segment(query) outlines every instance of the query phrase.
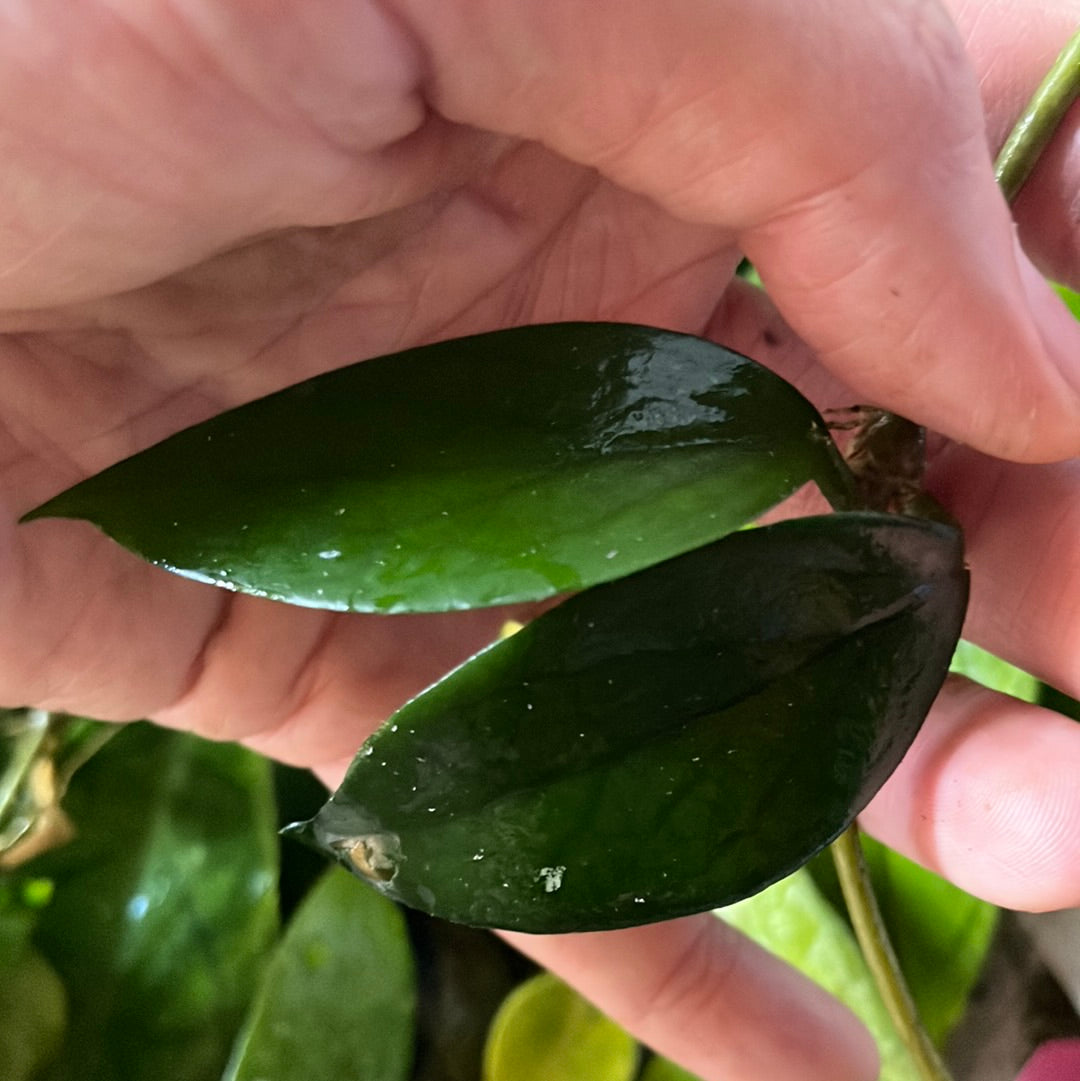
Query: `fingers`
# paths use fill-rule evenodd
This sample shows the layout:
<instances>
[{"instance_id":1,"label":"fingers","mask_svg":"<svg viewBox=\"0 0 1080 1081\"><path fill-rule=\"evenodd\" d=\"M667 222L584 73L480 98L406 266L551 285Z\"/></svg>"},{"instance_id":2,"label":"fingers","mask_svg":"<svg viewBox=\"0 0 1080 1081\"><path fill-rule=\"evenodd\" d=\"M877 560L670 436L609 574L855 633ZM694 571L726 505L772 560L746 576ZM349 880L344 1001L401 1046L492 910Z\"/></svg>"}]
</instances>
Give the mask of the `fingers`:
<instances>
[{"instance_id":1,"label":"fingers","mask_svg":"<svg viewBox=\"0 0 1080 1081\"><path fill-rule=\"evenodd\" d=\"M928 475L928 486L963 524L968 561L971 568L971 598L965 634L979 643L1071 695L1080 697L1080 460L1046 466L1024 466L990 460L964 447L948 446L933 458Z\"/></svg>"},{"instance_id":2,"label":"fingers","mask_svg":"<svg viewBox=\"0 0 1080 1081\"><path fill-rule=\"evenodd\" d=\"M495 639L507 617L529 618L523 607L441 615L388 617L318 612L228 592L189 581L142 562L83 523L44 521L18 527L0 515L0 700L116 720L147 718L213 738L239 740L282 760L311 767L349 759L371 732L405 701Z\"/></svg>"},{"instance_id":3,"label":"fingers","mask_svg":"<svg viewBox=\"0 0 1080 1081\"><path fill-rule=\"evenodd\" d=\"M1080 460L1041 466L999 462L964 446L932 438L927 487L963 526L967 561L971 569L971 597L964 635L1074 697L1080 697ZM709 335L764 362L798 386L821 410L852 405L854 393L817 364L811 352L792 332L765 294L741 282L729 288L708 329ZM792 513L808 513L799 506Z\"/></svg>"},{"instance_id":4,"label":"fingers","mask_svg":"<svg viewBox=\"0 0 1080 1081\"><path fill-rule=\"evenodd\" d=\"M560 975L651 1048L670 1057L707 1081L868 1081L877 1076L876 1051L867 1033L845 1007L719 920L709 914L622 931L554 936L503 933L511 944Z\"/></svg>"},{"instance_id":5,"label":"fingers","mask_svg":"<svg viewBox=\"0 0 1080 1081\"><path fill-rule=\"evenodd\" d=\"M881 839L982 897L1011 907L1043 909L1080 904L1080 792L1074 782L1080 768L1080 726L1053 713L1006 698L960 680L949 681L910 753L862 818ZM928 478L933 491L964 526L973 595L964 634L1076 697L1080 697L1080 461L1034 467L995 461L964 447L948 444L933 455ZM845 389L829 379L759 291L735 287L718 310L712 332L772 364L824 406L844 402Z\"/></svg>"},{"instance_id":6,"label":"fingers","mask_svg":"<svg viewBox=\"0 0 1080 1081\"><path fill-rule=\"evenodd\" d=\"M1033 461L1064 457L1080 450L1080 334L1015 245L1011 219L992 178L976 80L949 19L939 5L838 0L810 7L776 0L767 4L605 3L443 4L434 17L428 5L402 0L395 5L428 56L430 100L450 118L537 140L656 200L675 215L735 231L789 322L858 394L1000 456Z\"/></svg>"},{"instance_id":7,"label":"fingers","mask_svg":"<svg viewBox=\"0 0 1080 1081\"><path fill-rule=\"evenodd\" d=\"M1036 0L1018 4L1012 0L947 0L977 73L985 112L990 146L995 153L1003 144L1015 122L1061 49L1080 23L1080 3L1075 0ZM1047 276L1070 285L1080 284L1080 233L1074 225L1077 182L1080 166L1076 148L1080 117L1074 111L1067 116L1016 201L1014 211L1024 247Z\"/></svg>"},{"instance_id":8,"label":"fingers","mask_svg":"<svg viewBox=\"0 0 1080 1081\"><path fill-rule=\"evenodd\" d=\"M73 21L42 8L31 25L0 24L6 112L0 121L10 146L0 301L24 306L130 287L260 231L292 223L333 221L387 210L470 175L493 144L453 124L533 138L651 198L677 215L736 233L760 265L789 320L864 399L879 401L993 453L1028 461L1066 456L1080 447L1076 331L1013 245L1010 223L988 173L983 115L956 33L938 5L837 0L811 8L778 0L765 4L607 4L421 5L402 0L388 17L372 4L328 5L272 23L211 3L188 9L180 26L165 5L86 6ZM1045 60L1045 35L1009 43L1024 56L1025 72ZM373 63L353 65L357 42Z\"/></svg>"},{"instance_id":9,"label":"fingers","mask_svg":"<svg viewBox=\"0 0 1080 1081\"><path fill-rule=\"evenodd\" d=\"M100 296L141 285L268 230L294 225L335 223L386 211L453 184L485 162L489 140L431 117L417 91L418 63L405 38L373 3L286 4L269 20L261 5L207 2L184 5L93 0L74 9L51 0L0 18L0 136L6 152L0 183L0 307L30 308Z\"/></svg>"},{"instance_id":10,"label":"fingers","mask_svg":"<svg viewBox=\"0 0 1080 1081\"><path fill-rule=\"evenodd\" d=\"M958 678L950 678L910 752L861 818L867 828L880 839L976 895L1003 906L1036 911L1080 905L1080 792L1075 781L1080 769L1080 724L1054 713L997 694Z\"/></svg>"}]
</instances>

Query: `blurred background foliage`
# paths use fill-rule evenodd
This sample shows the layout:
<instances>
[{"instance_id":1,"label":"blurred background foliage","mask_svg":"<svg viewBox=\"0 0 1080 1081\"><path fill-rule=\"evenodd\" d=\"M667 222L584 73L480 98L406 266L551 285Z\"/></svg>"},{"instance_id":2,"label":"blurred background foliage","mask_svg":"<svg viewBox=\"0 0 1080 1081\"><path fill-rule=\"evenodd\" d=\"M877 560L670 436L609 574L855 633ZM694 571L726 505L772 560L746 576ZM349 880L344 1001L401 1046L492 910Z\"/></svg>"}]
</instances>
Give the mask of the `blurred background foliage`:
<instances>
[{"instance_id":1,"label":"blurred background foliage","mask_svg":"<svg viewBox=\"0 0 1080 1081\"><path fill-rule=\"evenodd\" d=\"M282 824L313 814L327 793L308 773L269 763L254 753L144 724L116 727L24 709L0 712L0 1075L7 1081L295 1081L300 1077L366 1081L686 1081L689 1075L639 1045L558 980L537 970L491 935L401 910L375 891L276 833ZM884 912L929 1030L942 1046L960 1022L994 940L999 913L873 841L865 844ZM913 1077L853 940L828 859L820 858L776 886L717 914L789 961L850 1005L872 1030L882 1050L885 1081ZM1017 696L1075 710L1076 704L998 660L963 643L953 668Z\"/></svg>"}]
</instances>

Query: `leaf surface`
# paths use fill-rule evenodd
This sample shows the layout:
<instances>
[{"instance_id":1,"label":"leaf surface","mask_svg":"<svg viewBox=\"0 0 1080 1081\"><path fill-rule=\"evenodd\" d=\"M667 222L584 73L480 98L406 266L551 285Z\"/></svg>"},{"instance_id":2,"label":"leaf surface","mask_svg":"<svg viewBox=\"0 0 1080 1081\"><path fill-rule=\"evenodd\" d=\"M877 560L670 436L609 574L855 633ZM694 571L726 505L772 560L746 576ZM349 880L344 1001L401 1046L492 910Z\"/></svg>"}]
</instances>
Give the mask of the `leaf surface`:
<instances>
[{"instance_id":1,"label":"leaf surface","mask_svg":"<svg viewBox=\"0 0 1080 1081\"><path fill-rule=\"evenodd\" d=\"M875 514L837 514L750 530L572 598L470 661L407 705L365 744L339 790L312 821L292 828L401 901L459 922L547 932L611 928L664 919L733 902L783 877L836 836L872 796L906 751L944 677L965 612L967 579L957 532L923 520Z\"/></svg>"},{"instance_id":2,"label":"leaf surface","mask_svg":"<svg viewBox=\"0 0 1080 1081\"><path fill-rule=\"evenodd\" d=\"M200 1081L220 1075L277 927L277 848L268 764L240 747L138 725L125 728L75 774L64 805L76 827L76 840L28 864L27 870L55 881L54 898L38 915L34 942L61 975L70 999L70 1024L60 1055L44 1079L52 1081Z\"/></svg>"},{"instance_id":3,"label":"leaf surface","mask_svg":"<svg viewBox=\"0 0 1080 1081\"><path fill-rule=\"evenodd\" d=\"M545 972L531 978L510 994L494 1019L484 1055L483 1081L579 1081L586 1077L591 1081L630 1081L636 1074L639 1055L636 1040L553 974Z\"/></svg>"},{"instance_id":4,"label":"leaf surface","mask_svg":"<svg viewBox=\"0 0 1080 1081\"><path fill-rule=\"evenodd\" d=\"M186 576L310 607L377 612L438 611L541 599L616 578L716 539L741 526L810 480L842 502L846 471L817 412L792 386L745 357L698 338L624 324L557 324L513 329L422 347L331 372L188 429L68 490L27 516L85 518L146 559Z\"/></svg>"},{"instance_id":5,"label":"leaf surface","mask_svg":"<svg viewBox=\"0 0 1080 1081\"><path fill-rule=\"evenodd\" d=\"M263 986L236 1045L223 1081L294 1081L298 1078L359 1079L366 1081L408 1081L414 1045L415 979L411 951L402 914L392 903L335 867L316 885L295 914L265 976Z\"/></svg>"}]
</instances>

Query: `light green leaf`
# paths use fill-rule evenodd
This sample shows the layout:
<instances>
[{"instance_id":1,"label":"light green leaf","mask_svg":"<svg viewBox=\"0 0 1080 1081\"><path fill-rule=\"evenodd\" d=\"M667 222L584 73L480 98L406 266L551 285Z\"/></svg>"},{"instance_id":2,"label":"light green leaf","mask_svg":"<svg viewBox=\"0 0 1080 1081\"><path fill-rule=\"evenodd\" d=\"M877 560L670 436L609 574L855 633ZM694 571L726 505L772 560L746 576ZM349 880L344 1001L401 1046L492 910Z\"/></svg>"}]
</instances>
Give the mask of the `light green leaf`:
<instances>
[{"instance_id":1,"label":"light green leaf","mask_svg":"<svg viewBox=\"0 0 1080 1081\"><path fill-rule=\"evenodd\" d=\"M393 904L339 869L332 869L313 889L294 916L266 974L262 989L236 1044L224 1081L297 1081L302 1078L339 1081L407 1081L414 1044L415 979L411 952L402 915Z\"/></svg>"},{"instance_id":2,"label":"light green leaf","mask_svg":"<svg viewBox=\"0 0 1080 1081\"><path fill-rule=\"evenodd\" d=\"M484 1057L483 1081L631 1081L637 1070L638 1046L630 1036L554 975L543 972L527 981L510 994L494 1019Z\"/></svg>"},{"instance_id":3,"label":"light green leaf","mask_svg":"<svg viewBox=\"0 0 1080 1081\"><path fill-rule=\"evenodd\" d=\"M720 911L718 915L763 946L795 967L850 1007L868 1028L877 1043L882 1062L880 1081L919 1081L919 1077L891 1021L848 925L819 892L809 872L800 870L762 893Z\"/></svg>"},{"instance_id":4,"label":"light green leaf","mask_svg":"<svg viewBox=\"0 0 1080 1081\"><path fill-rule=\"evenodd\" d=\"M1035 677L968 641L962 640L958 643L949 671L958 674L998 692L1032 703L1039 701L1040 683Z\"/></svg>"},{"instance_id":5,"label":"light green leaf","mask_svg":"<svg viewBox=\"0 0 1080 1081\"><path fill-rule=\"evenodd\" d=\"M1074 291L1063 285L1055 284L1054 287L1063 300L1070 311L1076 318L1080 319L1080 295Z\"/></svg>"}]
</instances>

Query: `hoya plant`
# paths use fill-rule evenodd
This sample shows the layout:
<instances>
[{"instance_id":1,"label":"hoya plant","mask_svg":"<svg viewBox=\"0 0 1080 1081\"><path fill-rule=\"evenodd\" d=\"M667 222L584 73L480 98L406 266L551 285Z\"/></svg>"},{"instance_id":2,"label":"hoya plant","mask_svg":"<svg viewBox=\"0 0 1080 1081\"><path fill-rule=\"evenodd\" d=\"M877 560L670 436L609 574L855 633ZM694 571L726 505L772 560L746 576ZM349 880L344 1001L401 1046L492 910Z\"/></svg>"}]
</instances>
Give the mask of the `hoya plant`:
<instances>
[{"instance_id":1,"label":"hoya plant","mask_svg":"<svg viewBox=\"0 0 1080 1081\"><path fill-rule=\"evenodd\" d=\"M738 905L781 883L788 906L821 904L803 867L836 839L837 876L868 963L919 1077L945 1077L885 940L853 822L908 750L951 665L966 610L968 586L961 531L921 488L922 431L880 410L848 410L846 455L825 420L796 389L751 359L699 338L631 324L578 323L523 327L413 349L328 373L189 428L65 491L26 516L84 518L147 561L192 579L289 604L395 616L544 601L546 612L481 652L400 709L362 746L341 786L312 818L288 828L375 889L362 892L340 876L327 877L297 913L265 975L253 974L277 927L265 893L275 876L273 848L224 849L214 873L233 889L243 881L251 902L223 968L212 951L182 979L159 979L160 1011L204 1039L186 1060L195 1081L230 1037L229 1079L262 1078L318 1055L323 1071L363 1068L365 1077L401 1078L408 1065L412 986L399 911L389 901L459 924L547 933L618 928L718 908L735 922L757 918ZM1054 74L1024 133L1006 149L998 173L1011 190L1063 108ZM335 990L336 970L372 971L389 956L395 973L359 1026ZM26 762L50 762L49 784L63 786L65 755L39 752L47 738L76 758L83 729L36 729L27 721ZM240 758L222 766L221 818L267 823L266 796L236 800L235 775L253 767ZM520 990L516 1010L529 1019L578 1009L566 988L543 981ZM24 891L7 905L45 943L75 933L59 899L38 920ZM337 1043L338 1067L296 1021L313 1002L358 1038ZM832 512L758 525L765 513L810 484ZM513 1023L500 1021L486 1053L490 1077L514 1076ZM190 941L172 921L129 946L151 966L169 958L169 941ZM86 1006L74 1031L123 1022L67 973ZM144 757L181 781L195 750L173 756L151 737ZM94 892L115 881L104 846L80 872ZM45 998L56 991L26 935L12 933ZM236 993L215 999L211 1019L199 984L212 968ZM149 913L159 873L123 903L126 916ZM637 1071L636 1048L601 1034L623 1070ZM676 1069L658 1060L646 1067L654 1081ZM214 921L214 905L188 919ZM268 784L263 773L239 790Z\"/></svg>"}]
</instances>

